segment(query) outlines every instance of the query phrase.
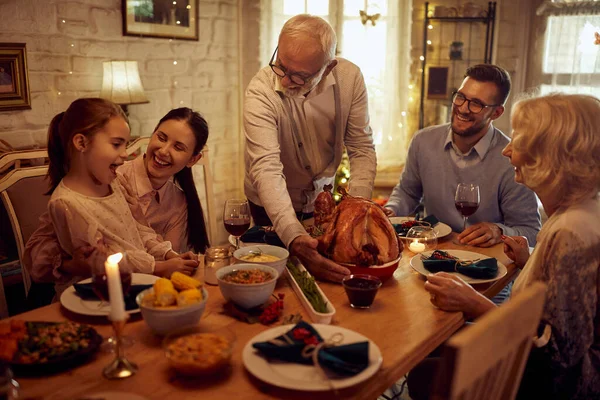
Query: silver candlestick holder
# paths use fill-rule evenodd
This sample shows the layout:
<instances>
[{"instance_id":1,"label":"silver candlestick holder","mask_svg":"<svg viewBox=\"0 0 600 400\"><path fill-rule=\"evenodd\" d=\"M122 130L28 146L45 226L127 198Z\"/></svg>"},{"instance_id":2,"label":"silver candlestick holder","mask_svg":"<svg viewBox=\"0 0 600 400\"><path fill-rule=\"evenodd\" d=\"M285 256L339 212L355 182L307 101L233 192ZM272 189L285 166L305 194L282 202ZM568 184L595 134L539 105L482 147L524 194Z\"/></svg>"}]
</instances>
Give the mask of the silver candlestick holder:
<instances>
[{"instance_id":1,"label":"silver candlestick holder","mask_svg":"<svg viewBox=\"0 0 600 400\"><path fill-rule=\"evenodd\" d=\"M115 359L103 369L103 375L108 379L123 379L134 375L138 369L137 365L126 358L124 354L122 332L126 324L126 320L119 321L112 321L113 328L115 336Z\"/></svg>"}]
</instances>

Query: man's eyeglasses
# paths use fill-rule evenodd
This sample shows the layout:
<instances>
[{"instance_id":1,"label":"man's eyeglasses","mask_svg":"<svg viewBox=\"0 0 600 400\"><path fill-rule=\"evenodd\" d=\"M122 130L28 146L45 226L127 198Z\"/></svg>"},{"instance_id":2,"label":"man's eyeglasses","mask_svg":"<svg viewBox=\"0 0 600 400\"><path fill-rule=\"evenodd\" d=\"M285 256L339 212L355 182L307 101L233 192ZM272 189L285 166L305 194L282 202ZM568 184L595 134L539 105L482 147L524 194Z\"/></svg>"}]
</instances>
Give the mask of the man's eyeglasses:
<instances>
[{"instance_id":1,"label":"man's eyeglasses","mask_svg":"<svg viewBox=\"0 0 600 400\"><path fill-rule=\"evenodd\" d=\"M273 62L277 51L279 47L277 47L274 52L269 63L269 65L275 74L282 78L288 76L291 81L296 84L301 86L305 84L312 78L318 74L321 70L310 76L306 77L301 76L296 74L291 74L285 71L282 67L277 65Z\"/></svg>"},{"instance_id":2,"label":"man's eyeglasses","mask_svg":"<svg viewBox=\"0 0 600 400\"><path fill-rule=\"evenodd\" d=\"M462 94L458 92L454 92L452 98L452 103L458 107L462 106L466 102L468 102L468 110L473 113L480 113L484 108L491 107L499 106L502 104L495 104L487 105L475 99L469 99Z\"/></svg>"}]
</instances>

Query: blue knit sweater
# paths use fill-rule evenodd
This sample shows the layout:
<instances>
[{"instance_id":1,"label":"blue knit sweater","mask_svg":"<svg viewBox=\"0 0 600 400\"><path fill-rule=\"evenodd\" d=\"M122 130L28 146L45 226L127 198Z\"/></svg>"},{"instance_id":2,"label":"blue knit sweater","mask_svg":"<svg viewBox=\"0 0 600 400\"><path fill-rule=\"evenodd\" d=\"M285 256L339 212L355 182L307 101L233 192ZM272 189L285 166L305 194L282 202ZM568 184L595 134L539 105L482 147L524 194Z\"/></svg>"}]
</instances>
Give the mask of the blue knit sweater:
<instances>
[{"instance_id":1,"label":"blue knit sweater","mask_svg":"<svg viewBox=\"0 0 600 400\"><path fill-rule=\"evenodd\" d=\"M427 214L433 214L441 221L451 226L454 231L461 232L463 225L463 216L455 209L454 198L457 184L461 182L478 184L480 188L480 207L468 220L469 225L481 222L494 222L500 227L505 235L514 236L519 235L526 236L531 246L535 246L537 233L542 228L535 195L531 190L514 181L514 170L508 159L501 154L503 148L508 144L509 140L500 130L494 129L492 140L488 151L477 165L464 168L457 167L450 155L452 149L444 147L450 124L445 124L426 128L416 133L410 145L406 164L399 183L394 189L386 206L390 208L399 216L405 216L411 214L420 202L424 203Z\"/></svg>"}]
</instances>

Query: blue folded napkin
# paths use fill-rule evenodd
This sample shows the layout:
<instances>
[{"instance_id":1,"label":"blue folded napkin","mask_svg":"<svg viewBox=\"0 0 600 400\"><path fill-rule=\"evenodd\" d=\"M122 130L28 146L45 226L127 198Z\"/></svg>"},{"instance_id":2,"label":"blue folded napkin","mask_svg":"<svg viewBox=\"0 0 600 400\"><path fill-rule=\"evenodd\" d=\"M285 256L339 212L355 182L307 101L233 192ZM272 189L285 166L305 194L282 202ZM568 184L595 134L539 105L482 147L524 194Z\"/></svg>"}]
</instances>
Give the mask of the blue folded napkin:
<instances>
[{"instance_id":1,"label":"blue folded napkin","mask_svg":"<svg viewBox=\"0 0 600 400\"><path fill-rule=\"evenodd\" d=\"M436 226L439 222L439 220L436 216L432 214L433 215L428 215L428 216L420 220L420 221L424 222L428 222L432 227Z\"/></svg>"},{"instance_id":2,"label":"blue folded napkin","mask_svg":"<svg viewBox=\"0 0 600 400\"><path fill-rule=\"evenodd\" d=\"M138 284L136 285L131 285L131 286L128 292L124 297L125 305L125 309L128 311L138 309L139 307L136 302L136 298L139 293L153 286L152 284ZM79 283L75 283L74 286L76 292L81 298L91 300L100 300L99 298L93 289L92 283L87 283L83 284Z\"/></svg>"},{"instance_id":3,"label":"blue folded napkin","mask_svg":"<svg viewBox=\"0 0 600 400\"><path fill-rule=\"evenodd\" d=\"M457 272L475 279L490 279L497 276L498 270L497 260L494 258L489 258L481 260L469 264L457 263L461 260L445 259L436 259L429 257L431 258L422 258L423 266L430 272L434 273L442 271L445 272Z\"/></svg>"},{"instance_id":4,"label":"blue folded napkin","mask_svg":"<svg viewBox=\"0 0 600 400\"><path fill-rule=\"evenodd\" d=\"M253 343L253 347L267 357L284 361L309 365L313 363L312 357L301 354L306 346L322 343L324 340L312 326L304 321L300 322L287 332L270 341ZM320 366L334 373L345 376L353 376L367 368L369 364L368 341L330 347L324 346L320 348L317 356Z\"/></svg>"},{"instance_id":5,"label":"blue folded napkin","mask_svg":"<svg viewBox=\"0 0 600 400\"><path fill-rule=\"evenodd\" d=\"M244 233L240 238L241 241L247 243L264 243L281 247L286 248L284 244L279 238L277 234L273 231L265 231L265 227L256 225L251 228Z\"/></svg>"},{"instance_id":6,"label":"blue folded napkin","mask_svg":"<svg viewBox=\"0 0 600 400\"><path fill-rule=\"evenodd\" d=\"M432 227L436 226L439 222L439 219L432 214L420 220L415 223L411 220L405 222L400 224L393 224L394 229L399 236L406 236L409 230L414 226L429 225ZM423 221L427 224L422 224Z\"/></svg>"}]
</instances>

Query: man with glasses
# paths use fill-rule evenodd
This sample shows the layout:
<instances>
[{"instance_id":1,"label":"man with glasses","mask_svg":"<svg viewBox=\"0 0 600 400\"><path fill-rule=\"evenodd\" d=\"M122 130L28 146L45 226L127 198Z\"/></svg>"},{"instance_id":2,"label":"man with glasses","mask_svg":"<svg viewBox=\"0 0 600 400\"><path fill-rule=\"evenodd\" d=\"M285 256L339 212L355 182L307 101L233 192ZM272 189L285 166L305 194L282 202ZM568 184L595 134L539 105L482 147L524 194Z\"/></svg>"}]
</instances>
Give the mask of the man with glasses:
<instances>
[{"instance_id":1,"label":"man with glasses","mask_svg":"<svg viewBox=\"0 0 600 400\"><path fill-rule=\"evenodd\" d=\"M488 248L501 242L501 236L525 236L533 247L541 226L536 197L532 191L514 181L514 171L508 159L502 156L501 151L509 142L508 138L491 123L504 113L504 105L509 94L511 82L507 71L495 65L482 64L468 68L461 86L452 98L451 123L427 128L416 133L410 145L405 167L400 182L394 189L386 206L387 215L405 216L414 212L415 208L422 202L427 213L435 216L458 232L460 243ZM455 209L454 198L457 185L462 182L478 184L480 189L480 206L468 220L470 224L463 232L463 216Z\"/></svg>"},{"instance_id":2,"label":"man with glasses","mask_svg":"<svg viewBox=\"0 0 600 400\"><path fill-rule=\"evenodd\" d=\"M320 255L316 250L317 240L308 235L299 219L312 216L315 198L326 184L332 184L345 147L349 156L352 175L349 187L352 195L371 197L376 170L376 158L369 121L366 86L359 68L347 60L335 57L337 39L331 26L321 18L304 14L295 16L286 22L281 31L277 47L268 66L259 71L249 84L245 95L243 127L246 140L244 187L255 225L273 225L280 239L316 277L340 282L350 271Z\"/></svg>"}]
</instances>

